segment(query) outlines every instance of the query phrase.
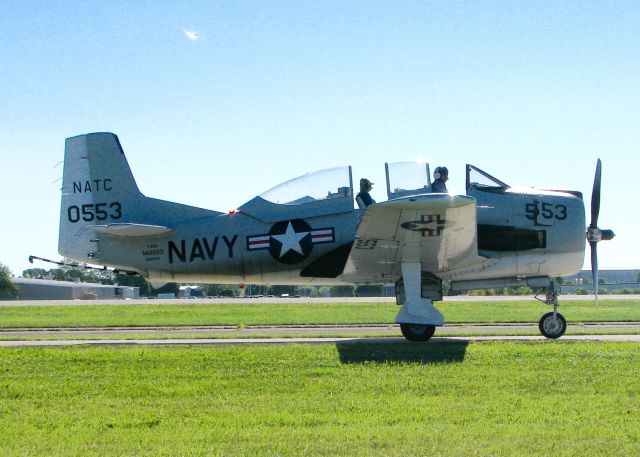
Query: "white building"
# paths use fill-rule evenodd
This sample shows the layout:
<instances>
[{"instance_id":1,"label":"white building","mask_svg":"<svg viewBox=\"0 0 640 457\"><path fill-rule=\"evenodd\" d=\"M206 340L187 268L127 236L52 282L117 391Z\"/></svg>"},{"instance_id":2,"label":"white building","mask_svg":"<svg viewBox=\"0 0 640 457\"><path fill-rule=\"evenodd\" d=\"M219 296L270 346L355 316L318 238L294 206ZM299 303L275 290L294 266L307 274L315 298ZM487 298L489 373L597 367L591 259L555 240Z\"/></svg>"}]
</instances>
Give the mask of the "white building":
<instances>
[{"instance_id":1,"label":"white building","mask_svg":"<svg viewBox=\"0 0 640 457\"><path fill-rule=\"evenodd\" d=\"M17 285L19 289L18 300L84 300L135 299L139 298L139 287L135 287L74 282L47 280L23 278L11 278L12 282Z\"/></svg>"}]
</instances>

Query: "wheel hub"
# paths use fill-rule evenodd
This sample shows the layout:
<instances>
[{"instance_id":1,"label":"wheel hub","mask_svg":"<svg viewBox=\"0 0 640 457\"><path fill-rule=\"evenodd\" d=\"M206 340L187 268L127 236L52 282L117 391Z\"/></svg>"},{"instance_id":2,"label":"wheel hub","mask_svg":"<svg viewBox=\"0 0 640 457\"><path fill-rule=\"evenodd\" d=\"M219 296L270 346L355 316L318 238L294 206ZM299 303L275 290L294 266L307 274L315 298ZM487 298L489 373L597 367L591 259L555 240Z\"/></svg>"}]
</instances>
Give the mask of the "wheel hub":
<instances>
[{"instance_id":1,"label":"wheel hub","mask_svg":"<svg viewBox=\"0 0 640 457\"><path fill-rule=\"evenodd\" d=\"M544 329L550 334L555 334L559 333L562 327L562 322L557 318L553 318L555 317L551 316L545 320L543 324Z\"/></svg>"}]
</instances>

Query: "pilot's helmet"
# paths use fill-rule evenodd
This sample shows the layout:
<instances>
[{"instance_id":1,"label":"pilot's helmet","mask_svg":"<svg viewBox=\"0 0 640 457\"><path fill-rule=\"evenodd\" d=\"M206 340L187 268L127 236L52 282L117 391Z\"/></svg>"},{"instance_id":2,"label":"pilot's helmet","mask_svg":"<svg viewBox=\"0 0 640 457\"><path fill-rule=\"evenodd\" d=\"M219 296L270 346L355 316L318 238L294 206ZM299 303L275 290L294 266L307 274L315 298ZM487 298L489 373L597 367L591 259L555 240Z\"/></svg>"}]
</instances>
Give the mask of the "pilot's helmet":
<instances>
[{"instance_id":1,"label":"pilot's helmet","mask_svg":"<svg viewBox=\"0 0 640 457\"><path fill-rule=\"evenodd\" d=\"M442 166L438 166L434 171L434 179L439 179L443 176L441 175L446 175L448 178L448 171L447 167Z\"/></svg>"},{"instance_id":2,"label":"pilot's helmet","mask_svg":"<svg viewBox=\"0 0 640 457\"><path fill-rule=\"evenodd\" d=\"M369 179L362 178L360 181L360 191L363 192L369 192L372 188L373 183L368 180Z\"/></svg>"}]
</instances>

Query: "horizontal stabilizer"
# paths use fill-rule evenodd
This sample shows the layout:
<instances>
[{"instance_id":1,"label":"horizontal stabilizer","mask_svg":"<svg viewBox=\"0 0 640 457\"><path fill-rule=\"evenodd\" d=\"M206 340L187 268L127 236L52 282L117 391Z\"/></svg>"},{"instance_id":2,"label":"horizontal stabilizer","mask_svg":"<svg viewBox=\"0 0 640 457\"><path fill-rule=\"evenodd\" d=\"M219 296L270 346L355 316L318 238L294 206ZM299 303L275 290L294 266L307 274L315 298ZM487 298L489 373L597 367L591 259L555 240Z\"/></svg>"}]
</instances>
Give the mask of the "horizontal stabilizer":
<instances>
[{"instance_id":1,"label":"horizontal stabilizer","mask_svg":"<svg viewBox=\"0 0 640 457\"><path fill-rule=\"evenodd\" d=\"M163 235L173 231L172 229L164 226L129 223L114 223L116 224L100 225L91 226L89 230L114 236L131 237L139 237Z\"/></svg>"}]
</instances>

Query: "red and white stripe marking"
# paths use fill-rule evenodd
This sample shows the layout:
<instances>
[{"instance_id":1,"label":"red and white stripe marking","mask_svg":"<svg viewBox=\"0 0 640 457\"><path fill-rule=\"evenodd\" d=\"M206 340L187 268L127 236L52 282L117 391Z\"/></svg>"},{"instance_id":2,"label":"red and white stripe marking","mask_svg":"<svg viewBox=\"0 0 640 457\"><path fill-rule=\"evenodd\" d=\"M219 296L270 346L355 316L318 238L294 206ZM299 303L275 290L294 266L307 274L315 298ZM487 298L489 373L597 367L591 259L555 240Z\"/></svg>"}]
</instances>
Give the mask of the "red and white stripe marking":
<instances>
[{"instance_id":1,"label":"red and white stripe marking","mask_svg":"<svg viewBox=\"0 0 640 457\"><path fill-rule=\"evenodd\" d=\"M315 230L311 231L312 243L326 243L334 241L334 230L332 227L331 229L327 229Z\"/></svg>"},{"instance_id":2,"label":"red and white stripe marking","mask_svg":"<svg viewBox=\"0 0 640 457\"><path fill-rule=\"evenodd\" d=\"M248 241L248 250L259 249L265 249L269 248L270 241L271 235L264 235L262 236L258 236L250 237Z\"/></svg>"}]
</instances>

